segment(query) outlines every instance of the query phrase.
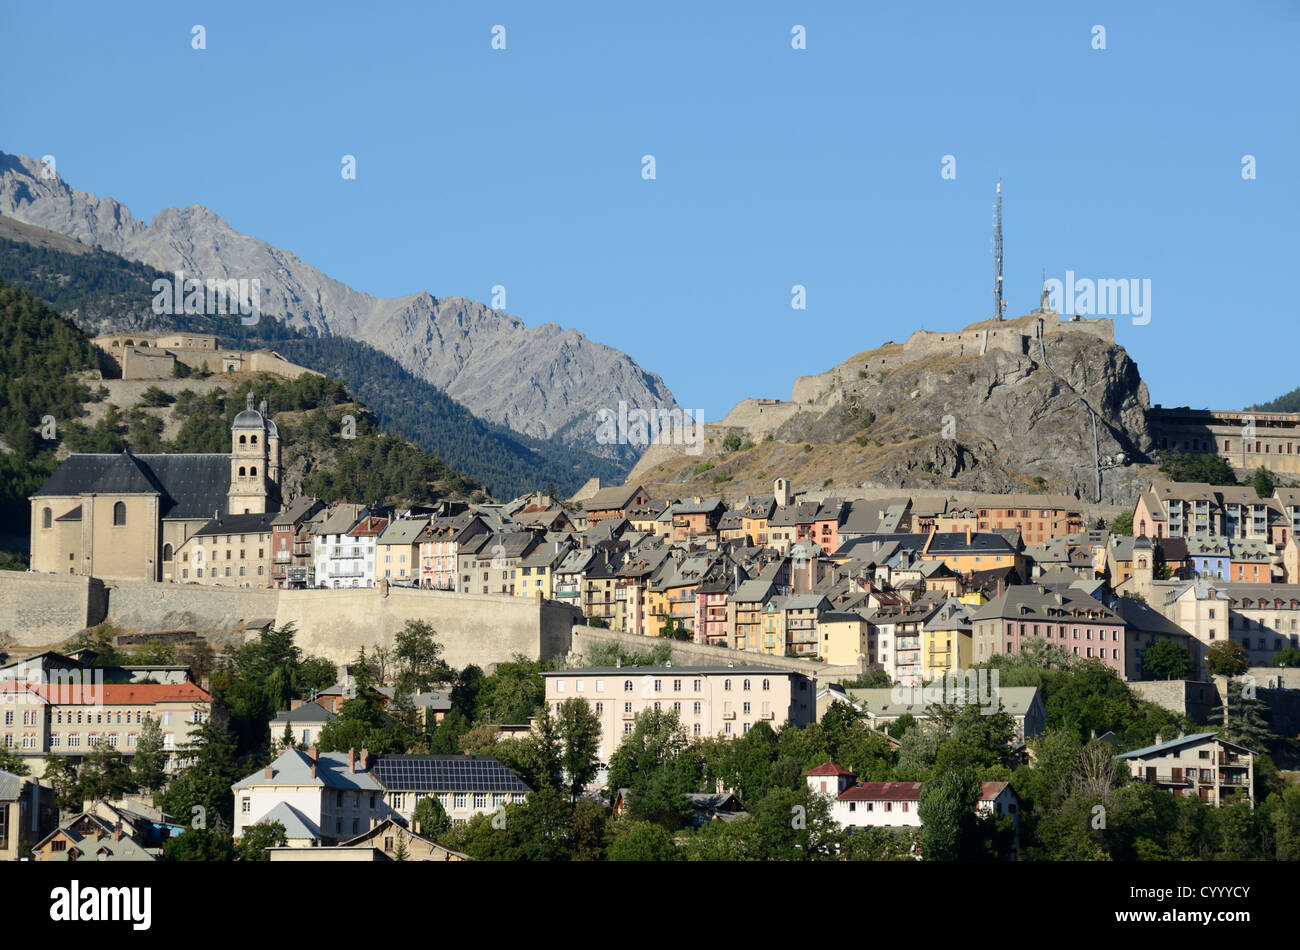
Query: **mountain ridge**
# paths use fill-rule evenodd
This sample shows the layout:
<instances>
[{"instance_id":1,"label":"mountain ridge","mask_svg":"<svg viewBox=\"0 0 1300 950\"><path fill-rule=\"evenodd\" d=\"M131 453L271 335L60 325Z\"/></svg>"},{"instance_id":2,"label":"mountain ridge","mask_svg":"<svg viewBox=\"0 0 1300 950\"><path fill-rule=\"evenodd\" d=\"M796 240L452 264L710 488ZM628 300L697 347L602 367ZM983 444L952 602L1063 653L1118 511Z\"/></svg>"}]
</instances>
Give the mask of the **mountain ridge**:
<instances>
[{"instance_id":1,"label":"mountain ridge","mask_svg":"<svg viewBox=\"0 0 1300 950\"><path fill-rule=\"evenodd\" d=\"M480 417L541 439L563 430L567 442L631 465L637 455L635 447L601 445L595 438L597 410L625 401L632 407L673 409L677 402L659 376L641 367L631 356L552 322L529 328L522 319L461 296L437 297L426 291L390 298L377 297L338 281L289 251L233 229L219 214L199 204L161 209L149 223L134 217L124 203L73 189L57 174L44 177L45 166L28 157L0 153L0 214L48 229L166 272L180 271L203 279L256 278L262 283L262 312L296 329L360 339L389 354L409 371L438 387Z\"/></svg>"}]
</instances>

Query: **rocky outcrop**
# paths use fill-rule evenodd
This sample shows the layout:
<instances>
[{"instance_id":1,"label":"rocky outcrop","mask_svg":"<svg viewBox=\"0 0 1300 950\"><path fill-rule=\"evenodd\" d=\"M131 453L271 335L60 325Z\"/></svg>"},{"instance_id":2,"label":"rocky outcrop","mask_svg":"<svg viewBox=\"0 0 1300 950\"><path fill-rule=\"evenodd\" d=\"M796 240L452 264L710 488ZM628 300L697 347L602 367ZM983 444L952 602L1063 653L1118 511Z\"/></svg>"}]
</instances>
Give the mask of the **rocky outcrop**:
<instances>
[{"instance_id":1,"label":"rocky outcrop","mask_svg":"<svg viewBox=\"0 0 1300 950\"><path fill-rule=\"evenodd\" d=\"M295 327L362 340L393 356L410 372L433 383L481 417L538 438L554 437L607 457L636 457L635 447L599 445L595 437L598 410L626 402L630 408L675 408L676 401L659 376L643 369L628 355L552 323L529 328L518 318L461 297L436 298L426 292L387 300L361 292L329 277L291 253L239 232L210 210L201 206L163 209L149 224L137 219L119 202L72 189L58 175L46 179L39 161L0 153L0 214L54 231L162 270L205 279L259 279L262 293L262 312Z\"/></svg>"},{"instance_id":2,"label":"rocky outcrop","mask_svg":"<svg viewBox=\"0 0 1300 950\"><path fill-rule=\"evenodd\" d=\"M758 406L751 402L719 423L707 425L704 455L686 458L676 446L652 446L629 477L629 481L681 484L702 478L736 493L770 488L770 478L783 473L800 487L817 488L829 479L837 486L967 489L981 491L1053 491L1092 501L1095 491L1093 416L1095 412L1097 455L1126 458L1126 462L1102 470L1102 502L1128 503L1142 477L1134 463L1144 462L1153 442L1145 419L1150 397L1134 362L1104 331L1086 323L1073 326L1048 315L1041 346L1034 331L1037 315L999 324L1008 335L1023 327L1026 343L982 349L954 333L952 347L930 343L912 353L893 348L861 354L822 375L801 379L798 401ZM722 441L734 432L753 446L727 452Z\"/></svg>"}]
</instances>

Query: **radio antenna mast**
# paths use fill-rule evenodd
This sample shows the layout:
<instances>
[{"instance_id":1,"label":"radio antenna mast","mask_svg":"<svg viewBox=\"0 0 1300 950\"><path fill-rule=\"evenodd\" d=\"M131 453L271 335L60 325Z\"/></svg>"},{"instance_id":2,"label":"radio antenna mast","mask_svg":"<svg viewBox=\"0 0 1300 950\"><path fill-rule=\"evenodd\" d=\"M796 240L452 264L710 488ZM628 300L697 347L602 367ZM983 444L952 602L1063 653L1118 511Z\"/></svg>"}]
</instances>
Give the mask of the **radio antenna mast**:
<instances>
[{"instance_id":1,"label":"radio antenna mast","mask_svg":"<svg viewBox=\"0 0 1300 950\"><path fill-rule=\"evenodd\" d=\"M1004 317L1006 306L1003 296L1003 248L1002 225L1002 182L999 177L997 186L994 219L994 245L993 249L995 266L994 301L994 319L1001 321Z\"/></svg>"}]
</instances>

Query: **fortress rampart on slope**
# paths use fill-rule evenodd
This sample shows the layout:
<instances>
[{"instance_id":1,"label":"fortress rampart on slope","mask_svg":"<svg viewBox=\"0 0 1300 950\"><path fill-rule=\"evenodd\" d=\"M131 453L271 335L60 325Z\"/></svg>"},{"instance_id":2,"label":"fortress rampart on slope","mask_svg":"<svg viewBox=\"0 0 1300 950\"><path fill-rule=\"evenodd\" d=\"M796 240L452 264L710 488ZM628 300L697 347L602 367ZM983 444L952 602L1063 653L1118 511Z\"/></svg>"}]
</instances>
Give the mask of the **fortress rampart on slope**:
<instances>
[{"instance_id":1,"label":"fortress rampart on slope","mask_svg":"<svg viewBox=\"0 0 1300 950\"><path fill-rule=\"evenodd\" d=\"M219 348L214 335L183 333L159 335L116 333L93 338L92 343L105 355L108 366L107 374L114 374L125 380L169 379L173 377L175 364L181 364L192 370L216 373L239 372L265 372L291 379L305 373L316 372L291 362L272 350L245 351Z\"/></svg>"},{"instance_id":2,"label":"fortress rampart on slope","mask_svg":"<svg viewBox=\"0 0 1300 950\"><path fill-rule=\"evenodd\" d=\"M835 386L836 373L854 376L843 381L854 383L858 369L871 374L886 372L908 363L933 356L948 357L978 356L991 350L1000 350L1019 355L1032 355L1031 349L1040 331L1045 339L1072 334L1083 334L1114 345L1114 327L1112 318L1088 318L1076 317L1063 321L1051 313L1037 313L1006 321L983 321L956 331L915 330L903 344L888 344L864 355L866 359L845 364L825 373L796 379L792 393L793 403L801 404L820 399Z\"/></svg>"},{"instance_id":3,"label":"fortress rampart on slope","mask_svg":"<svg viewBox=\"0 0 1300 950\"><path fill-rule=\"evenodd\" d=\"M796 378L790 400L751 398L738 402L722 420L705 424L704 435L716 444L730 432L740 430L757 439L775 431L801 411L815 408L822 412L850 392L872 386L879 375L920 360L936 357L976 356L995 350L1033 357L1039 332L1047 342L1068 335L1083 335L1114 345L1114 321L1109 317L1060 319L1056 313L1041 311L1012 320L979 322L955 331L916 330L903 343L891 342L861 354L821 374ZM670 444L649 445L627 479L632 483L657 466L682 455L682 447Z\"/></svg>"}]
</instances>

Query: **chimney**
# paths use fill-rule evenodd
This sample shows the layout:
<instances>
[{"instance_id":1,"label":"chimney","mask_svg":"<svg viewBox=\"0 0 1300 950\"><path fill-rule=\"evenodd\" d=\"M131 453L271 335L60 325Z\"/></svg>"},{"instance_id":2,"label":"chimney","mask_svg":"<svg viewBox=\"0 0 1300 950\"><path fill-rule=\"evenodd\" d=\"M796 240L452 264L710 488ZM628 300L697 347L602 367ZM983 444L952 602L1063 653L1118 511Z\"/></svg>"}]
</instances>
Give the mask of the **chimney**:
<instances>
[{"instance_id":1,"label":"chimney","mask_svg":"<svg viewBox=\"0 0 1300 950\"><path fill-rule=\"evenodd\" d=\"M269 763L265 768L264 773L264 777L269 780L273 779L274 775L273 767Z\"/></svg>"},{"instance_id":2,"label":"chimney","mask_svg":"<svg viewBox=\"0 0 1300 950\"><path fill-rule=\"evenodd\" d=\"M359 759L360 770L364 772L368 767L368 762L369 754L367 748L363 747L360 752Z\"/></svg>"},{"instance_id":3,"label":"chimney","mask_svg":"<svg viewBox=\"0 0 1300 950\"><path fill-rule=\"evenodd\" d=\"M966 547L969 547L971 543L971 530L969 524L965 528Z\"/></svg>"},{"instance_id":4,"label":"chimney","mask_svg":"<svg viewBox=\"0 0 1300 950\"><path fill-rule=\"evenodd\" d=\"M1163 744L1162 734L1157 733L1155 736L1155 745L1159 745Z\"/></svg>"},{"instance_id":5,"label":"chimney","mask_svg":"<svg viewBox=\"0 0 1300 950\"><path fill-rule=\"evenodd\" d=\"M349 748L348 753L348 760L349 772L354 773L356 772L356 752L355 748Z\"/></svg>"},{"instance_id":6,"label":"chimney","mask_svg":"<svg viewBox=\"0 0 1300 950\"><path fill-rule=\"evenodd\" d=\"M122 837L122 828L120 822L116 827L114 837L114 841L120 841Z\"/></svg>"}]
</instances>

